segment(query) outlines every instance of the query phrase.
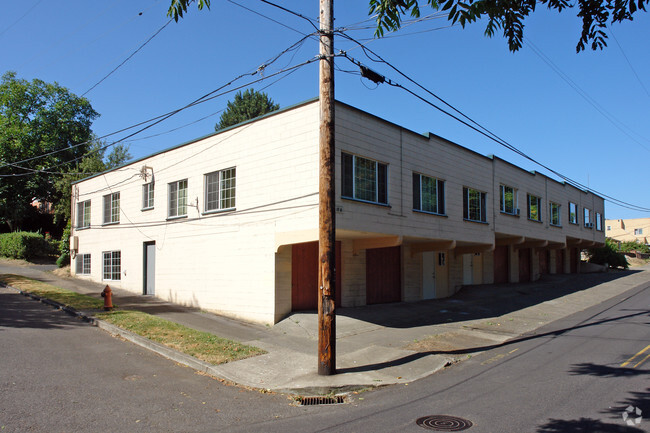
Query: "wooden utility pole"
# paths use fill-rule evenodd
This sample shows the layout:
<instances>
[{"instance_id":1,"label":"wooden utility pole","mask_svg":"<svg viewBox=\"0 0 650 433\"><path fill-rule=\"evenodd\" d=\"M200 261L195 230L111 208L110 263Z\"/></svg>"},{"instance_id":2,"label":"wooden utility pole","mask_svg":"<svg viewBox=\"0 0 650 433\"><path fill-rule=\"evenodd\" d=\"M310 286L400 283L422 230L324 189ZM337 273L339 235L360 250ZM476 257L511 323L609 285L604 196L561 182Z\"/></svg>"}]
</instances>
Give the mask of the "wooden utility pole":
<instances>
[{"instance_id":1,"label":"wooden utility pole","mask_svg":"<svg viewBox=\"0 0 650 433\"><path fill-rule=\"evenodd\" d=\"M335 187L334 179L335 155L334 126L334 67L333 44L333 0L320 0L320 51L319 74L320 125L319 140L320 157L319 168L319 253L318 340L318 375L331 375L336 373L336 355L335 298L336 289L335 282Z\"/></svg>"}]
</instances>

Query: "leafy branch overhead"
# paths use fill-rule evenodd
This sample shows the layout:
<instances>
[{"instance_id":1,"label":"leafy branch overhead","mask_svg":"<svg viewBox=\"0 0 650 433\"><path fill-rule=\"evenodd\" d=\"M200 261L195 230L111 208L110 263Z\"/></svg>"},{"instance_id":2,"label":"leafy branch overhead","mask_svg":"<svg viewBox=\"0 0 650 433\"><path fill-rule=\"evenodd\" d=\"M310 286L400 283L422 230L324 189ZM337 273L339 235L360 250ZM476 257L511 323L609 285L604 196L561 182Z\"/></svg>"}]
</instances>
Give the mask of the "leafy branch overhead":
<instances>
[{"instance_id":1,"label":"leafy branch overhead","mask_svg":"<svg viewBox=\"0 0 650 433\"><path fill-rule=\"evenodd\" d=\"M485 32L486 36L492 37L497 31L502 30L511 51L515 52L522 47L524 32L524 19L535 10L538 0L513 1L509 0L449 0L443 1L427 0L428 4L435 10L448 11L448 19L453 23L460 23L463 27L487 15L488 20ZM577 16L582 19L582 30L576 49L577 53L589 46L594 50L607 47L607 24L633 20L633 14L640 10L645 11L649 0L579 0L575 3L565 0L539 0L539 3L559 12L577 6L578 10ZM411 17L420 17L420 8L417 0L370 0L369 15L376 14L377 27L375 35L379 37L383 36L385 31L393 31L400 28L402 17L409 13Z\"/></svg>"}]
</instances>

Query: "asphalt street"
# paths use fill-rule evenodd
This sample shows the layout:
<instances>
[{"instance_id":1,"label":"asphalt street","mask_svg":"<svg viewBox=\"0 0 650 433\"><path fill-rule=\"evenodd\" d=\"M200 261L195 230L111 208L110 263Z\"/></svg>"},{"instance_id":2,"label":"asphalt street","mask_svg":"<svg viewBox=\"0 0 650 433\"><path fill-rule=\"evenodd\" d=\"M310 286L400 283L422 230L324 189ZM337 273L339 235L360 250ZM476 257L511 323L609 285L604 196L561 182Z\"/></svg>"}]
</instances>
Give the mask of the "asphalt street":
<instances>
[{"instance_id":1,"label":"asphalt street","mask_svg":"<svg viewBox=\"0 0 650 433\"><path fill-rule=\"evenodd\" d=\"M427 430L415 423L419 418L440 415L460 417L474 424L466 431L495 433L524 432L551 433L559 432L602 433L618 432L635 433L650 431L650 368L649 349L641 353L650 343L650 287L630 291L597 306L555 322L521 338L457 364L419 381L406 385L398 385L358 395L353 405L321 407L320 411L301 416L248 425L233 431L298 432L423 432ZM635 425L629 426L622 415L630 405L635 408L628 418ZM636 407L643 413L638 425Z\"/></svg>"},{"instance_id":2,"label":"asphalt street","mask_svg":"<svg viewBox=\"0 0 650 433\"><path fill-rule=\"evenodd\" d=\"M178 365L131 343L116 338L65 313L4 288L0 289L0 432L194 432L214 432L247 425L252 421L267 421L291 414L295 409L285 395L267 394L226 385L210 377L198 374L192 369Z\"/></svg>"}]
</instances>

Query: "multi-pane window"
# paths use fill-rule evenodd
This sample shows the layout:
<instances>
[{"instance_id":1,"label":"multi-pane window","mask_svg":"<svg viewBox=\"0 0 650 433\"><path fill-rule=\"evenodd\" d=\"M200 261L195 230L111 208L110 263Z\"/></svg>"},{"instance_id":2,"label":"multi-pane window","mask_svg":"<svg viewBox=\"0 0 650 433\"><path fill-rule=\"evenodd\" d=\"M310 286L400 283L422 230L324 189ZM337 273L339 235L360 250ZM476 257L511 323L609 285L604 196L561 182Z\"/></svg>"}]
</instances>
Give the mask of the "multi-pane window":
<instances>
[{"instance_id":1,"label":"multi-pane window","mask_svg":"<svg viewBox=\"0 0 650 433\"><path fill-rule=\"evenodd\" d=\"M641 228L637 228L639 229L634 229L634 235L642 235L643 233L643 229Z\"/></svg>"},{"instance_id":2,"label":"multi-pane window","mask_svg":"<svg viewBox=\"0 0 650 433\"><path fill-rule=\"evenodd\" d=\"M178 217L187 215L187 194L188 182L187 179L174 182L168 184L169 189L168 212L168 217Z\"/></svg>"},{"instance_id":3,"label":"multi-pane window","mask_svg":"<svg viewBox=\"0 0 650 433\"><path fill-rule=\"evenodd\" d=\"M227 209L231 209L235 208L236 174L235 167L211 173L205 175L205 212Z\"/></svg>"},{"instance_id":4,"label":"multi-pane window","mask_svg":"<svg viewBox=\"0 0 650 433\"><path fill-rule=\"evenodd\" d=\"M463 187L463 213L464 219L471 221L483 222L487 222L486 193L467 187Z\"/></svg>"},{"instance_id":5,"label":"multi-pane window","mask_svg":"<svg viewBox=\"0 0 650 433\"><path fill-rule=\"evenodd\" d=\"M121 251L110 251L108 252L103 252L103 280L121 280Z\"/></svg>"},{"instance_id":6,"label":"multi-pane window","mask_svg":"<svg viewBox=\"0 0 650 433\"><path fill-rule=\"evenodd\" d=\"M578 224L577 213L577 204L573 203L574 202L569 202L569 223L574 224Z\"/></svg>"},{"instance_id":7,"label":"multi-pane window","mask_svg":"<svg viewBox=\"0 0 650 433\"><path fill-rule=\"evenodd\" d=\"M549 210L550 218L550 224L556 226L561 226L561 215L560 208L561 208L560 204L552 202L550 202Z\"/></svg>"},{"instance_id":8,"label":"multi-pane window","mask_svg":"<svg viewBox=\"0 0 650 433\"><path fill-rule=\"evenodd\" d=\"M590 209L586 208L584 208L584 226L588 228L589 228L593 227L593 224L591 220L591 213Z\"/></svg>"},{"instance_id":9,"label":"multi-pane window","mask_svg":"<svg viewBox=\"0 0 650 433\"><path fill-rule=\"evenodd\" d=\"M445 181L415 173L413 173L413 209L416 210L443 215L445 214Z\"/></svg>"},{"instance_id":10,"label":"multi-pane window","mask_svg":"<svg viewBox=\"0 0 650 433\"><path fill-rule=\"evenodd\" d=\"M150 182L143 185L142 192L142 210L152 209L154 206L154 183Z\"/></svg>"},{"instance_id":11,"label":"multi-pane window","mask_svg":"<svg viewBox=\"0 0 650 433\"><path fill-rule=\"evenodd\" d=\"M595 212L595 220L596 230L601 231L602 231L603 228L602 223L602 214L597 212L596 214Z\"/></svg>"},{"instance_id":12,"label":"multi-pane window","mask_svg":"<svg viewBox=\"0 0 650 433\"><path fill-rule=\"evenodd\" d=\"M541 198L527 193L528 209L528 219L535 221L541 221Z\"/></svg>"},{"instance_id":13,"label":"multi-pane window","mask_svg":"<svg viewBox=\"0 0 650 433\"><path fill-rule=\"evenodd\" d=\"M90 199L77 204L77 229L86 228L90 227L91 213L91 203Z\"/></svg>"},{"instance_id":14,"label":"multi-pane window","mask_svg":"<svg viewBox=\"0 0 650 433\"><path fill-rule=\"evenodd\" d=\"M345 153L342 153L342 197L351 198L364 201L381 204L387 204L387 165L376 161Z\"/></svg>"},{"instance_id":15,"label":"multi-pane window","mask_svg":"<svg viewBox=\"0 0 650 433\"><path fill-rule=\"evenodd\" d=\"M106 224L115 223L119 223L120 219L120 193L118 192L103 196L103 223Z\"/></svg>"},{"instance_id":16,"label":"multi-pane window","mask_svg":"<svg viewBox=\"0 0 650 433\"><path fill-rule=\"evenodd\" d=\"M78 254L75 259L76 269L76 274L91 274L91 254Z\"/></svg>"},{"instance_id":17,"label":"multi-pane window","mask_svg":"<svg viewBox=\"0 0 650 433\"><path fill-rule=\"evenodd\" d=\"M517 190L512 187L504 185L500 185L500 212L516 215L518 210L517 205Z\"/></svg>"}]
</instances>

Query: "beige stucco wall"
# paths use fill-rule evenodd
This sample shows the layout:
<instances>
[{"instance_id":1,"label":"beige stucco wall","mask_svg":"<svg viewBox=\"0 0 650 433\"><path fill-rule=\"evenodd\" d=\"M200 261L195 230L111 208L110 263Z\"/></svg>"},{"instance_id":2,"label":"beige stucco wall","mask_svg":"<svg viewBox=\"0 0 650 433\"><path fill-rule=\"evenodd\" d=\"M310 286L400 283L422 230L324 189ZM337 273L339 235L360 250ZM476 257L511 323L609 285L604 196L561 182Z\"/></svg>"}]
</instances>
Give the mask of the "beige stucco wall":
<instances>
[{"instance_id":1,"label":"beige stucco wall","mask_svg":"<svg viewBox=\"0 0 650 433\"><path fill-rule=\"evenodd\" d=\"M609 219L605 221L606 236L621 242L631 242L636 241L647 245L650 232L650 218L638 218L636 219ZM635 230L641 230L641 233L635 234Z\"/></svg>"}]
</instances>

